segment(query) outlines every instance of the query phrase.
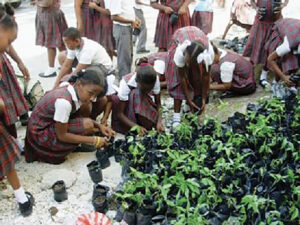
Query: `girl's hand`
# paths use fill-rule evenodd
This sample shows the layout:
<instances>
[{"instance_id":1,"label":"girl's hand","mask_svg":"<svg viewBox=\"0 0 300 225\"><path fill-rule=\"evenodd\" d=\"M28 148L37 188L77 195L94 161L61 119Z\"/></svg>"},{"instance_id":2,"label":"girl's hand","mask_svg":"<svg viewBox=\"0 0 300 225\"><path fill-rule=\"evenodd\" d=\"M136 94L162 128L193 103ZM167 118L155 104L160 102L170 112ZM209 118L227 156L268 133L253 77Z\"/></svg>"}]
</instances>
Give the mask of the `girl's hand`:
<instances>
[{"instance_id":1,"label":"girl's hand","mask_svg":"<svg viewBox=\"0 0 300 225\"><path fill-rule=\"evenodd\" d=\"M89 2L89 8L96 9L98 5L94 2Z\"/></svg>"},{"instance_id":2,"label":"girl's hand","mask_svg":"<svg viewBox=\"0 0 300 225\"><path fill-rule=\"evenodd\" d=\"M109 140L107 137L101 137L95 136L95 139L93 145L98 148L104 147L108 146ZM100 140L99 144L98 141L98 140Z\"/></svg>"},{"instance_id":3,"label":"girl's hand","mask_svg":"<svg viewBox=\"0 0 300 225\"><path fill-rule=\"evenodd\" d=\"M190 101L189 99L188 104L190 108L190 111L193 112L202 110L191 100Z\"/></svg>"},{"instance_id":4,"label":"girl's hand","mask_svg":"<svg viewBox=\"0 0 300 225\"><path fill-rule=\"evenodd\" d=\"M188 8L185 6L181 6L178 12L179 15L182 15L187 13Z\"/></svg>"},{"instance_id":5,"label":"girl's hand","mask_svg":"<svg viewBox=\"0 0 300 225\"><path fill-rule=\"evenodd\" d=\"M18 67L22 73L26 82L28 82L30 79L30 75L28 70L23 63L19 63L18 66Z\"/></svg>"},{"instance_id":6,"label":"girl's hand","mask_svg":"<svg viewBox=\"0 0 300 225\"><path fill-rule=\"evenodd\" d=\"M290 77L285 75L283 79L283 81L284 81L286 85L290 87L295 86L295 84L288 78Z\"/></svg>"},{"instance_id":7,"label":"girl's hand","mask_svg":"<svg viewBox=\"0 0 300 225\"><path fill-rule=\"evenodd\" d=\"M169 14L168 15L172 13L174 10L170 7L166 6L164 9L165 14Z\"/></svg>"},{"instance_id":8,"label":"girl's hand","mask_svg":"<svg viewBox=\"0 0 300 225\"><path fill-rule=\"evenodd\" d=\"M148 133L147 129L143 128L145 127L140 126L140 135L144 136Z\"/></svg>"},{"instance_id":9,"label":"girl's hand","mask_svg":"<svg viewBox=\"0 0 300 225\"><path fill-rule=\"evenodd\" d=\"M281 12L283 8L283 4L280 4L280 5L274 8L274 13L276 14L281 13Z\"/></svg>"},{"instance_id":10,"label":"girl's hand","mask_svg":"<svg viewBox=\"0 0 300 225\"><path fill-rule=\"evenodd\" d=\"M162 121L159 121L156 126L156 130L159 132L164 132L165 130L165 129L162 123L160 122Z\"/></svg>"},{"instance_id":11,"label":"girl's hand","mask_svg":"<svg viewBox=\"0 0 300 225\"><path fill-rule=\"evenodd\" d=\"M110 140L110 138L115 136L115 131L114 131L110 128L102 124L99 124L99 128L102 134L103 134L109 138L108 140Z\"/></svg>"},{"instance_id":12,"label":"girl's hand","mask_svg":"<svg viewBox=\"0 0 300 225\"><path fill-rule=\"evenodd\" d=\"M107 119L103 118L101 120L101 124L105 126L107 126Z\"/></svg>"}]
</instances>

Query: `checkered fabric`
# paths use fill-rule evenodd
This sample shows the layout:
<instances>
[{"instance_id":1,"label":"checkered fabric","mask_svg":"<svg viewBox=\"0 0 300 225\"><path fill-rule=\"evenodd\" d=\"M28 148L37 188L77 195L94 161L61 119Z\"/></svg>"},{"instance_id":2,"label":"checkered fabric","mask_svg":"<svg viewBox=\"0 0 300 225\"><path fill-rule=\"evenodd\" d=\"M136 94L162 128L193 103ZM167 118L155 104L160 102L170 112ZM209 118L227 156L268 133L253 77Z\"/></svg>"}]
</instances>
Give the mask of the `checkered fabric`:
<instances>
[{"instance_id":1,"label":"checkered fabric","mask_svg":"<svg viewBox=\"0 0 300 225\"><path fill-rule=\"evenodd\" d=\"M162 61L166 62L168 57L168 52L156 52L158 53L154 53L147 55L148 63L152 65L152 66L154 65L154 61L158 60L162 60Z\"/></svg>"},{"instance_id":2,"label":"checkered fabric","mask_svg":"<svg viewBox=\"0 0 300 225\"><path fill-rule=\"evenodd\" d=\"M158 15L154 40L155 44L155 46L159 48L163 48L167 49L172 38L172 36L176 30L182 27L189 26L190 26L190 15L189 11L185 14L179 16L177 23L170 25L169 20L170 16L161 11L160 11ZM181 6L186 0L158 0L156 1L163 5L171 7L177 13Z\"/></svg>"},{"instance_id":3,"label":"checkered fabric","mask_svg":"<svg viewBox=\"0 0 300 225\"><path fill-rule=\"evenodd\" d=\"M213 12L204 12L194 11L192 16L191 23L192 26L195 26L202 30L205 34L211 33L212 32L213 18Z\"/></svg>"}]
</instances>

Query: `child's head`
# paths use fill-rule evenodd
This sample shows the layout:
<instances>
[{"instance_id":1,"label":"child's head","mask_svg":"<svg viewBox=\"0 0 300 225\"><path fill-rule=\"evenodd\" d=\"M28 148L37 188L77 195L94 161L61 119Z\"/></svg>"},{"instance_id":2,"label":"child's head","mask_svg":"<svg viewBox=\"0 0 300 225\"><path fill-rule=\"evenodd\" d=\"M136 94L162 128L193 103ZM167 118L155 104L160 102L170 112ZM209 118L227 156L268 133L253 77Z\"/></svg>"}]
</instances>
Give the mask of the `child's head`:
<instances>
[{"instance_id":1,"label":"child's head","mask_svg":"<svg viewBox=\"0 0 300 225\"><path fill-rule=\"evenodd\" d=\"M188 67L192 65L197 64L197 59L198 55L202 53L205 49L205 47L201 42L197 41L194 41L186 48L185 53L185 65Z\"/></svg>"},{"instance_id":2,"label":"child's head","mask_svg":"<svg viewBox=\"0 0 300 225\"><path fill-rule=\"evenodd\" d=\"M106 94L107 90L107 83L104 71L102 73L102 70L97 71L93 70L84 70L86 71L81 71L77 73L77 76L72 76L70 80L70 82L75 82L77 93L79 100L83 103L88 103L93 101L98 97L102 97Z\"/></svg>"},{"instance_id":3,"label":"child's head","mask_svg":"<svg viewBox=\"0 0 300 225\"><path fill-rule=\"evenodd\" d=\"M14 12L9 5L5 5L0 4L0 52L2 52L6 50L13 41L17 38L18 28L13 16Z\"/></svg>"},{"instance_id":4,"label":"child's head","mask_svg":"<svg viewBox=\"0 0 300 225\"><path fill-rule=\"evenodd\" d=\"M81 35L79 30L73 27L71 27L64 31L63 36L63 40L68 49L73 50L74 50L80 47L81 39Z\"/></svg>"},{"instance_id":5,"label":"child's head","mask_svg":"<svg viewBox=\"0 0 300 225\"><path fill-rule=\"evenodd\" d=\"M150 65L146 65L137 68L136 78L136 82L137 82L139 87L142 92L146 94L150 92L153 88L155 84L157 77L156 73L152 66Z\"/></svg>"}]
</instances>

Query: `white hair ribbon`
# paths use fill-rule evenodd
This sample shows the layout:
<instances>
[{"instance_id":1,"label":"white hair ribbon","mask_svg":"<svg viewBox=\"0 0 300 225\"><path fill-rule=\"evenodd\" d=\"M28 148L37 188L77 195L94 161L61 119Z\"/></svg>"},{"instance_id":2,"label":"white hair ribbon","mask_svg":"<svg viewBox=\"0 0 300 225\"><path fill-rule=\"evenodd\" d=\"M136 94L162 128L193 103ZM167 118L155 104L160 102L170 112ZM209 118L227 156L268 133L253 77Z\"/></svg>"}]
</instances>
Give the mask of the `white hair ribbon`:
<instances>
[{"instance_id":1,"label":"white hair ribbon","mask_svg":"<svg viewBox=\"0 0 300 225\"><path fill-rule=\"evenodd\" d=\"M209 43L208 49L206 49L201 53L199 54L197 58L197 62L200 64L203 60L205 63L207 73L208 71L209 66L213 64L214 58L214 54L215 56L213 48L210 42Z\"/></svg>"}]
</instances>

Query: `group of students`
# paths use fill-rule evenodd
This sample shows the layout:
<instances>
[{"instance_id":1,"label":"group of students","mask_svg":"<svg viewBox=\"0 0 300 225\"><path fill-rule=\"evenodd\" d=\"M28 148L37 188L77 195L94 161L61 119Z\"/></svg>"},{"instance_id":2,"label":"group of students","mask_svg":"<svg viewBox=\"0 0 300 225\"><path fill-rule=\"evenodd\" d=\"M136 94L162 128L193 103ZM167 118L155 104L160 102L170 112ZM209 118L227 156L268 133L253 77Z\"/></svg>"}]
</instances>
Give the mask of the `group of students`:
<instances>
[{"instance_id":1,"label":"group of students","mask_svg":"<svg viewBox=\"0 0 300 225\"><path fill-rule=\"evenodd\" d=\"M61 51L58 58L61 65L61 69L52 90L46 93L44 97L37 103L28 121L25 143L25 158L27 162L41 161L53 164L58 164L64 162L68 154L75 150L79 144L85 144L92 145L98 148L106 146L116 132L125 133L131 128L138 125L142 134L153 128L160 132L164 131L162 120L160 94L161 89L166 87L170 95L174 100L173 129L181 123L181 107L184 99L192 112L203 112L208 99L209 90L231 91L241 95L253 93L256 88L256 84L253 72L254 57L250 62L236 53L219 49L209 40L205 32L195 26L186 26L175 29L170 41L162 39L156 43L168 42L167 51L153 53L136 61L136 68L134 72L128 72L120 77L119 88L114 83L116 78L112 65L111 53L98 42L83 36L80 29L86 29L84 22L79 20L77 28L67 28L61 32L61 46L66 47L66 51ZM25 78L29 79L28 71L11 45L17 35L18 30L11 7L0 7L0 50L1 54L0 107L1 118L0 127L1 136L0 159L0 177L6 176L13 188L22 215L28 215L32 212L33 197L29 192L25 192L21 186L14 166L20 152L20 148L16 140L16 130L14 125L18 118L27 112L28 108L17 81L12 67L5 54L10 55L17 63ZM275 71L279 77L289 86L295 86L289 79L288 74L299 68L300 34L300 20L294 19L283 19L279 16L281 8L274 10L272 5L272 18L276 15L277 20L271 25L260 17L267 20L269 5L261 5L263 1L258 0L255 6L258 12L255 23L251 31L247 50L256 56L253 51L266 51L260 57L264 59L267 67ZM189 1L182 1L181 7L177 7L178 1L168 1L159 3L153 0L152 5L160 10L157 25L159 30L159 20L163 21L166 13L172 9L189 13L183 9L188 6ZM115 24L120 37L124 38L127 29L131 33L133 28ZM40 38L49 42L58 42L58 35ZM137 20L125 21L116 16L120 23L132 23L134 27ZM100 123L95 120L102 112L103 116ZM111 129L107 122L111 111ZM56 53L54 44L49 55ZM261 14L262 8L266 8L267 13ZM265 44L256 46L257 42ZM165 49L162 44L159 49ZM184 16L179 13L179 17Z\"/></svg>"}]
</instances>

